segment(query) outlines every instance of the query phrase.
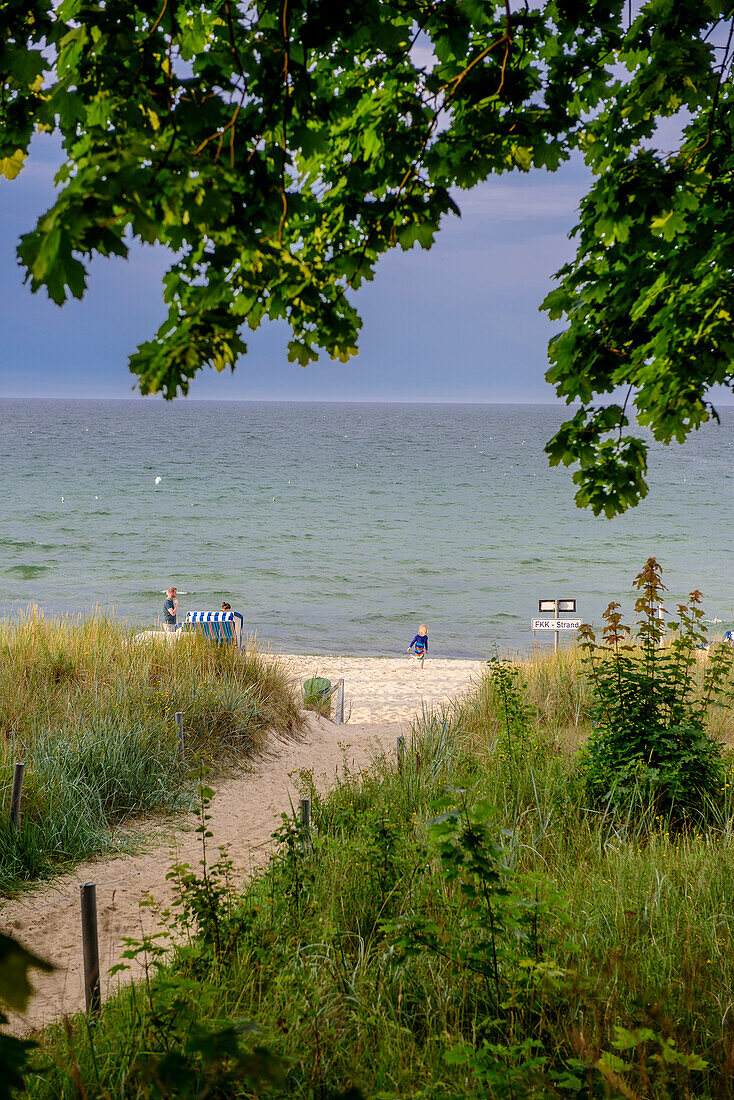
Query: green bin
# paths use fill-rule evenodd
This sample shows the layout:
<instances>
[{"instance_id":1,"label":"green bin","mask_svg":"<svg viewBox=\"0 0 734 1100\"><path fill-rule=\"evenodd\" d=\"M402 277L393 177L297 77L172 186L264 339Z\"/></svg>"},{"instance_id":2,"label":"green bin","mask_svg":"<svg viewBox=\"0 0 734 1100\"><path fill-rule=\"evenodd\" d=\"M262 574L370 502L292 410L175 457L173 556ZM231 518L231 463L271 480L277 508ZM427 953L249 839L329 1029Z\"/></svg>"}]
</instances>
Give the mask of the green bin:
<instances>
[{"instance_id":1,"label":"green bin","mask_svg":"<svg viewBox=\"0 0 734 1100\"><path fill-rule=\"evenodd\" d=\"M332 686L330 681L322 677L313 677L303 683L303 693L306 704L317 705L327 700L332 690Z\"/></svg>"}]
</instances>

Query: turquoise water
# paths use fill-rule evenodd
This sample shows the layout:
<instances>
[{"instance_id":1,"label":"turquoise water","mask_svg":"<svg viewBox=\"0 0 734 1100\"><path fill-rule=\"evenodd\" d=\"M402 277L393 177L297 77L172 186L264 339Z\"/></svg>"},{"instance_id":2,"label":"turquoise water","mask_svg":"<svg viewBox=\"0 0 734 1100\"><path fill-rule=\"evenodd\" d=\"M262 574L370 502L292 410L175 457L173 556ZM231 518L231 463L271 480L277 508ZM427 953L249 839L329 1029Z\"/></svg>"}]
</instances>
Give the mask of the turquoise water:
<instances>
[{"instance_id":1,"label":"turquoise water","mask_svg":"<svg viewBox=\"0 0 734 1100\"><path fill-rule=\"evenodd\" d=\"M526 648L534 642L529 626L539 598L577 597L580 616L597 621L612 597L632 609L631 579L651 553L663 563L672 605L694 587L704 590L707 614L734 619L732 579L734 409L722 409L722 426L707 425L686 447L654 448L651 458L652 493L642 506L614 521L597 520L575 508L569 471L548 468L542 449L565 412L554 406L354 405L206 402L4 400L0 402L0 614L11 615L34 601L48 613L89 612L96 606L146 626L157 620L169 582L180 587L180 611L217 608L225 597L264 641L294 652L395 653L405 648L421 622L427 622L434 656L476 657L490 654L494 643Z\"/></svg>"}]
</instances>

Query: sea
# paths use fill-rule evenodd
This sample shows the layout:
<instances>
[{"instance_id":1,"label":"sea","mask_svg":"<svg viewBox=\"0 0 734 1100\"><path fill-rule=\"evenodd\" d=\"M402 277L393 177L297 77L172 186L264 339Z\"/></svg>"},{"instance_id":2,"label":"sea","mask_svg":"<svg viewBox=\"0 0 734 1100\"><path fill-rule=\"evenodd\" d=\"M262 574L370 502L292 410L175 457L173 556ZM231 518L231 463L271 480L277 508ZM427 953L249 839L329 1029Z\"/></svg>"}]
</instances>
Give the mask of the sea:
<instances>
[{"instance_id":1,"label":"sea","mask_svg":"<svg viewBox=\"0 0 734 1100\"><path fill-rule=\"evenodd\" d=\"M578 616L597 625L608 602L618 600L631 620L634 602L633 579L651 554L662 564L671 612L691 589L701 589L713 632L734 626L734 408L721 408L721 425L707 424L683 446L651 445L649 498L613 521L577 509L570 470L549 467L543 448L567 412L559 405L257 403L143 400L50 400L0 399L0 616L16 617L35 605L47 615L110 614L142 629L158 622L169 583L179 588L179 617L188 610L217 610L224 599L244 615L246 627L277 652L394 655L402 653L422 622L429 627L430 656L474 659L549 644L552 633L530 630L540 600L575 599Z\"/></svg>"}]
</instances>

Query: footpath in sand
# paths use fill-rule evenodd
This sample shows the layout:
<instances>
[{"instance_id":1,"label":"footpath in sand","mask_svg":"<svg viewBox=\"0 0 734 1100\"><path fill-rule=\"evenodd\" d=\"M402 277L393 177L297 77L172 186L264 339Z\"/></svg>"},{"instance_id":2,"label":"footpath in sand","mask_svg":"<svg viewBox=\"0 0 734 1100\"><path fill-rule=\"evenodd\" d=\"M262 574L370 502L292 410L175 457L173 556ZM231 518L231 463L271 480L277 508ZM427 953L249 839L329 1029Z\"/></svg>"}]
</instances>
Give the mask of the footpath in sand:
<instances>
[{"instance_id":1,"label":"footpath in sand","mask_svg":"<svg viewBox=\"0 0 734 1100\"><path fill-rule=\"evenodd\" d=\"M326 789L347 763L351 771L365 767L377 753L394 754L397 734L405 732L414 715L466 692L483 663L454 660L427 660L423 670L411 659L284 656L280 658L300 681L314 674L345 681L345 726L310 716L303 736L296 741L272 738L264 755L248 762L249 771L212 782L216 792L210 808L211 852L224 845L234 863L236 878L241 880L266 862L272 849L271 834L279 823L279 815L298 803L297 772L310 769L320 789ZM119 982L141 977L140 965L110 979L108 970L122 959L123 939L157 931L157 918L151 907L140 904L151 895L163 908L172 900L172 887L165 877L174 862L185 862L198 869L201 849L194 816L188 815L154 832L141 854L85 863L47 885L16 900L0 901L0 928L58 967L54 973L34 977L36 992L25 1018L14 1017L10 1028L19 1033L84 1008L79 883L91 881L97 884L100 967L104 1000Z\"/></svg>"}]
</instances>

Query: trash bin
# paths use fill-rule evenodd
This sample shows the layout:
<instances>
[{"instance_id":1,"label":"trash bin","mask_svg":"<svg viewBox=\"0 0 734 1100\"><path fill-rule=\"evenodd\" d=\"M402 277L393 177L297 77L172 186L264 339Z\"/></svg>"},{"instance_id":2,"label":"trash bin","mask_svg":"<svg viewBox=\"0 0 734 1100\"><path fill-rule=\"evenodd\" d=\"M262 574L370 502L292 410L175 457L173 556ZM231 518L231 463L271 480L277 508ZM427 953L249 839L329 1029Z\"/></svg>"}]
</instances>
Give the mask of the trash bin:
<instances>
[{"instance_id":1,"label":"trash bin","mask_svg":"<svg viewBox=\"0 0 734 1100\"><path fill-rule=\"evenodd\" d=\"M304 701L307 706L318 706L327 702L332 690L332 686L330 681L322 677L313 677L303 683L303 689Z\"/></svg>"}]
</instances>

